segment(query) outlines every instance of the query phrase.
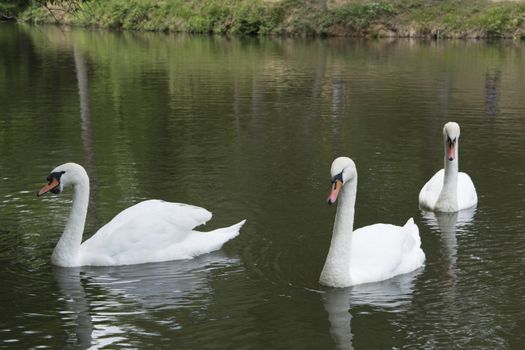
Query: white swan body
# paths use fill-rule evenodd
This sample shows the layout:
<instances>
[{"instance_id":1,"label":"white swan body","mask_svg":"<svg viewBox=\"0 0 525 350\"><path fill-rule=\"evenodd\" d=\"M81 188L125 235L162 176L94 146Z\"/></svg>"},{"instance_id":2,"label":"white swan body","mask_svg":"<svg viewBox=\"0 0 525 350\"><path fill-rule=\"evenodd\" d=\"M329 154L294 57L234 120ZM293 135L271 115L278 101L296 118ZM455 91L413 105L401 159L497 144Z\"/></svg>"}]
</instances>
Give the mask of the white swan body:
<instances>
[{"instance_id":1,"label":"white swan body","mask_svg":"<svg viewBox=\"0 0 525 350\"><path fill-rule=\"evenodd\" d=\"M54 169L48 177L49 184L40 190L38 196L50 191L58 194L63 187L70 184L74 191L72 208L64 231L52 254L51 260L53 264L66 267L90 265L97 266L106 266L135 264L192 258L221 248L225 242L237 236L244 220L232 226L208 232L201 232L193 230L196 226L204 224L213 216L210 212L202 208L186 204L165 202L160 200L146 200L126 209L113 218L110 222L101 228L90 238L81 244L89 198L89 178L83 167L74 163L66 163Z\"/></svg>"},{"instance_id":2,"label":"white swan body","mask_svg":"<svg viewBox=\"0 0 525 350\"><path fill-rule=\"evenodd\" d=\"M477 194L473 183L469 175L463 172L457 173L457 185L456 200L444 201L442 205L438 205L438 200L444 186L445 173L445 169L440 169L422 188L419 195L419 200L420 208L431 211L442 212L454 212L475 207L477 204Z\"/></svg>"},{"instance_id":3,"label":"white swan body","mask_svg":"<svg viewBox=\"0 0 525 350\"><path fill-rule=\"evenodd\" d=\"M423 187L419 194L419 205L421 209L439 212L454 212L477 206L477 194L473 183L470 177L466 173L458 172L458 158L460 129L458 123L450 122L445 125L443 130L445 151L444 162L444 169L439 170Z\"/></svg>"},{"instance_id":4,"label":"white swan body","mask_svg":"<svg viewBox=\"0 0 525 350\"><path fill-rule=\"evenodd\" d=\"M403 227L386 224L375 224L353 231L353 225L357 183L357 174L354 162L350 158L340 157L333 161L331 172L333 185L332 191L328 199L329 205L339 199L331 244L327 258L319 280L321 284L333 287L346 287L359 284L382 281L398 275L407 273L415 270L423 265L426 256L421 248L421 242L418 228L411 217Z\"/></svg>"}]
</instances>

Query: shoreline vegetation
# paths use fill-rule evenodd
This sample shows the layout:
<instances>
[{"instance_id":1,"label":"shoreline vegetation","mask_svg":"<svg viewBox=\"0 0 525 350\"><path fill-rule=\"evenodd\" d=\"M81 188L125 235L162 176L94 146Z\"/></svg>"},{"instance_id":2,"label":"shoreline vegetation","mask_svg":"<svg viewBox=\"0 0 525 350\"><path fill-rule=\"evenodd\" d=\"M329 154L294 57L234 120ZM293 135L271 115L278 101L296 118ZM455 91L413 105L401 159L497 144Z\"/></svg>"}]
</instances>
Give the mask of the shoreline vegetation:
<instances>
[{"instance_id":1,"label":"shoreline vegetation","mask_svg":"<svg viewBox=\"0 0 525 350\"><path fill-rule=\"evenodd\" d=\"M58 1L32 0L6 1L0 0L0 18L39 24L52 24L121 30L229 34L238 35L323 36L433 38L459 38L464 39L499 38L525 39L525 1L465 0L373 0L195 0L68 0Z\"/></svg>"}]
</instances>

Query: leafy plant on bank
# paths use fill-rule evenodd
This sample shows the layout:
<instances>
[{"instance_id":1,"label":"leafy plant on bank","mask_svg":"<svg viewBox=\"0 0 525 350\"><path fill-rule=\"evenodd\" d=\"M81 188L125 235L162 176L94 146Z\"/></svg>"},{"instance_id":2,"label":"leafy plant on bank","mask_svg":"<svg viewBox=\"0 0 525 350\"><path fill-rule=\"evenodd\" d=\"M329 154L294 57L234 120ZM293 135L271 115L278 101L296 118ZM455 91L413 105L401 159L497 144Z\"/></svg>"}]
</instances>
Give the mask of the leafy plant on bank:
<instances>
[{"instance_id":1,"label":"leafy plant on bank","mask_svg":"<svg viewBox=\"0 0 525 350\"><path fill-rule=\"evenodd\" d=\"M332 11L332 15L334 23L339 23L349 27L355 30L359 30L364 28L371 24L374 21L384 18L390 17L397 13L392 4L386 1L379 2L353 3L337 8Z\"/></svg>"},{"instance_id":2,"label":"leafy plant on bank","mask_svg":"<svg viewBox=\"0 0 525 350\"><path fill-rule=\"evenodd\" d=\"M521 28L523 21L523 17L525 14L525 4L499 4L499 5L489 8L484 12L472 18L469 22L471 26L481 31L485 31L489 37L502 37L502 36L515 28Z\"/></svg>"},{"instance_id":3,"label":"leafy plant on bank","mask_svg":"<svg viewBox=\"0 0 525 350\"><path fill-rule=\"evenodd\" d=\"M19 13L26 9L29 4L29 0L14 0L9 1L3 0L0 3L0 19L9 20L15 19Z\"/></svg>"}]
</instances>

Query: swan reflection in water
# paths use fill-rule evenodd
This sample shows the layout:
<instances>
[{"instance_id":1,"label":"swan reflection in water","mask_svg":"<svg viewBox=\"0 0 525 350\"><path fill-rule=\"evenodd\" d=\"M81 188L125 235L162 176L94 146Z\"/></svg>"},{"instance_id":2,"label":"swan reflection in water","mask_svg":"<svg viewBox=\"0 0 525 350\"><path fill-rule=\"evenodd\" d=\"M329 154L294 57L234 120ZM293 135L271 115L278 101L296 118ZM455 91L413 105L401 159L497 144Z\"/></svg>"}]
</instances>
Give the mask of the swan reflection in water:
<instances>
[{"instance_id":1,"label":"swan reflection in water","mask_svg":"<svg viewBox=\"0 0 525 350\"><path fill-rule=\"evenodd\" d=\"M457 234L466 230L466 228L472 224L476 210L476 208L469 208L458 212L448 213L439 213L422 211L422 216L423 220L432 231L439 234L444 248L444 254L448 262L447 267L448 275L455 281L457 266L456 268L458 243L457 242Z\"/></svg>"},{"instance_id":2,"label":"swan reflection in water","mask_svg":"<svg viewBox=\"0 0 525 350\"><path fill-rule=\"evenodd\" d=\"M327 289L322 295L322 299L324 307L328 314L328 318L330 325L330 332L336 344L336 349L346 350L353 349L352 340L353 335L351 330L352 308L358 306L368 306L380 310L388 312L397 312L410 305L414 288L415 277L421 273L423 269L419 269L410 273L396 276L388 280L374 283L368 283L346 288L337 288Z\"/></svg>"},{"instance_id":3,"label":"swan reflection in water","mask_svg":"<svg viewBox=\"0 0 525 350\"><path fill-rule=\"evenodd\" d=\"M67 332L67 343L84 348L98 348L111 345L129 344L125 334L148 333L153 331L137 328L137 321L132 324L123 321L129 316L155 319L154 312L186 308L199 308L210 303L214 292L209 282L217 271L222 269L240 267L240 260L226 257L222 252L215 252L189 260L111 267L87 267L69 268L53 267L53 274L62 295L60 299L66 303L65 310L60 310L66 320L66 329L74 329L74 332ZM156 323L171 329L179 329L180 325L177 320L177 313L167 312Z\"/></svg>"}]
</instances>

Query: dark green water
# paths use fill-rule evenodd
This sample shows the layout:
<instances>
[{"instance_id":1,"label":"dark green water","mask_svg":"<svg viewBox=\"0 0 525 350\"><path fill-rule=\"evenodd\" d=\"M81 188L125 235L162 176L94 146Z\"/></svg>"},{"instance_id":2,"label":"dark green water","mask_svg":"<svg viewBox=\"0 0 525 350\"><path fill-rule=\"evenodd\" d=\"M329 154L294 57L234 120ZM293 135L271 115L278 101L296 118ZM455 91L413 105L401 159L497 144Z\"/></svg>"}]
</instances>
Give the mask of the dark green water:
<instances>
[{"instance_id":1,"label":"dark green water","mask_svg":"<svg viewBox=\"0 0 525 350\"><path fill-rule=\"evenodd\" d=\"M316 40L286 39L242 39L85 31L0 24L0 348L52 348L303 349L520 348L525 340L525 45L518 43ZM193 260L121 267L60 269L51 266L49 258L65 223L72 194L35 198L51 168L70 160L83 164L91 175L92 191L85 236L91 235L119 211L143 199L156 198L202 206L215 213L208 230L247 219L240 236L215 253ZM412 215L420 229L427 264L421 270L385 282L344 289L324 288L317 283L329 245L335 208L326 205L331 160L340 154L354 158L359 174L356 227L379 222L402 224ZM420 188L442 165L442 125L452 119L461 125L460 169L470 174L478 190L479 202L477 211L437 217L420 214L417 199Z\"/></svg>"}]
</instances>

